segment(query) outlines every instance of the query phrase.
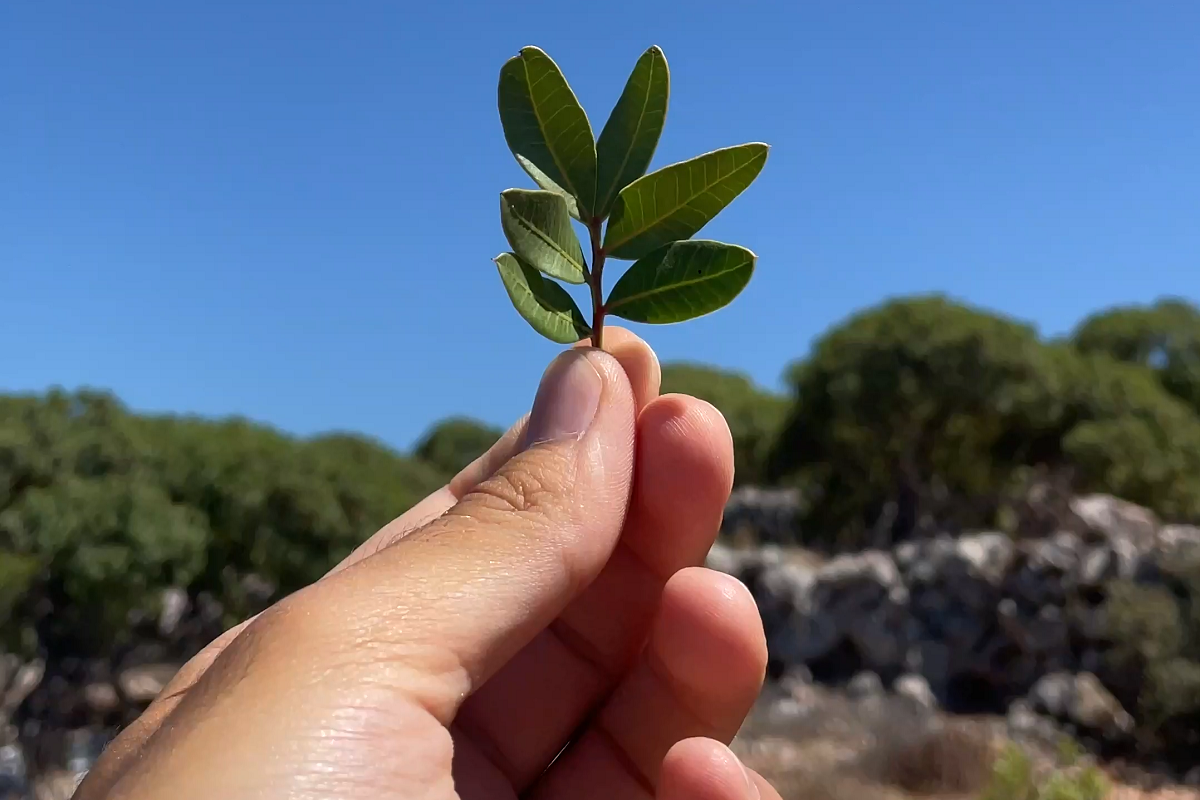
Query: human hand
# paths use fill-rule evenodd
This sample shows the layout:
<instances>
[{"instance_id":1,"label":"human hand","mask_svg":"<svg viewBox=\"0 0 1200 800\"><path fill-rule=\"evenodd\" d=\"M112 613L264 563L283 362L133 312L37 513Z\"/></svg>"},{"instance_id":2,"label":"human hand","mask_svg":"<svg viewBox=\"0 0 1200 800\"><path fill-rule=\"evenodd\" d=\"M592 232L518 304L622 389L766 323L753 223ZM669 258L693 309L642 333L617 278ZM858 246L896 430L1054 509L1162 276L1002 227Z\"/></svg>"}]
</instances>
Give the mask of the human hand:
<instances>
[{"instance_id":1,"label":"human hand","mask_svg":"<svg viewBox=\"0 0 1200 800\"><path fill-rule=\"evenodd\" d=\"M747 590L732 578L700 567L716 534L732 480L732 446L726 422L714 408L689 396L659 396L658 362L643 341L619 328L607 329L608 353L580 347L559 356L546 372L530 415L448 485L378 532L328 575L226 633L187 664L150 708L113 743L81 784L76 800L135 799L341 798L603 800L779 800L763 778L745 770L725 745L736 733L762 686L766 656L761 620Z\"/></svg>"}]
</instances>

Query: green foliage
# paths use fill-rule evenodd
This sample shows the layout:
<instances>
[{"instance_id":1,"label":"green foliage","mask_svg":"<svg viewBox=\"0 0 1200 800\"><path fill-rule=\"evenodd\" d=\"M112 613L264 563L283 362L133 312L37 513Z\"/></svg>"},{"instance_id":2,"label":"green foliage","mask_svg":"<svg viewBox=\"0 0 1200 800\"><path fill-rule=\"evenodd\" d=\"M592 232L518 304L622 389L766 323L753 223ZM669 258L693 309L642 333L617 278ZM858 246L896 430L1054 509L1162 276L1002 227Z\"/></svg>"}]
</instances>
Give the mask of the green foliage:
<instances>
[{"instance_id":1,"label":"green foliage","mask_svg":"<svg viewBox=\"0 0 1200 800\"><path fill-rule=\"evenodd\" d=\"M847 546L860 543L885 512L887 503L897 497L908 500L893 527L897 538L908 534L918 513L957 517L964 524L979 523L996 511L996 488L1006 484L1015 465L1036 456L1053 421L1043 399L1055 379L1033 329L938 297L894 301L856 315L818 340L809 359L791 370L794 404L770 459L769 473L778 479L800 479L817 490L811 497L807 527L839 539ZM949 506L969 498L982 506Z\"/></svg>"},{"instance_id":2,"label":"green foliage","mask_svg":"<svg viewBox=\"0 0 1200 800\"><path fill-rule=\"evenodd\" d=\"M742 374L691 363L675 363L662 366L661 388L662 394L675 393L693 396L710 403L722 413L730 429L733 441L735 462L735 483L740 484L761 484L764 480L763 465L788 408L787 398L763 390Z\"/></svg>"},{"instance_id":3,"label":"green foliage","mask_svg":"<svg viewBox=\"0 0 1200 800\"><path fill-rule=\"evenodd\" d=\"M1200 418L1176 398L1164 392L1149 369L1096 353L1081 353L1067 344L1043 342L1031 327L937 296L892 301L853 316L818 340L810 357L790 371L795 402L769 460L769 475L776 480L800 480L810 489L807 527L844 546L908 537L931 519L943 527L997 526L1030 468L1069 469L1079 491L1108 491L1177 520L1200 519Z\"/></svg>"},{"instance_id":4,"label":"green foliage","mask_svg":"<svg viewBox=\"0 0 1200 800\"><path fill-rule=\"evenodd\" d=\"M669 97L669 68L660 47L650 47L638 60L598 139L594 140L590 121L556 63L540 49L528 45L502 66L498 88L498 107L505 140L520 165L543 191L511 189L502 192L501 222L512 251L494 258L511 302L534 330L557 343L570 343L590 335L594 346L601 347L605 314L647 323L668 324L709 314L729 304L744 289L754 269L755 255L744 248L713 242L687 242L752 183L765 165L769 146L757 142L725 148L646 174L665 123ZM607 302L603 298L603 269L607 257L637 261L618 282ZM552 279L588 284L593 315L589 326L571 296ZM590 266L569 222L573 217L587 228L591 253Z\"/></svg>"},{"instance_id":5,"label":"green foliage","mask_svg":"<svg viewBox=\"0 0 1200 800\"><path fill-rule=\"evenodd\" d=\"M1167 297L1149 306L1131 306L1115 308L1090 316L1077 327L1072 338L1075 347L1085 353L1102 353L1119 360L1141 365L1152 370L1166 390L1182 400L1194 410L1200 413L1200 309L1181 299Z\"/></svg>"},{"instance_id":6,"label":"green foliage","mask_svg":"<svg viewBox=\"0 0 1200 800\"><path fill-rule=\"evenodd\" d=\"M1017 744L1009 743L995 762L991 781L981 796L981 800L1102 800L1111 792L1111 785L1100 770L1093 765L1079 766L1077 762L1077 747L1061 747L1058 767L1047 774L1036 768L1030 756Z\"/></svg>"},{"instance_id":7,"label":"green foliage","mask_svg":"<svg viewBox=\"0 0 1200 800\"><path fill-rule=\"evenodd\" d=\"M536 331L552 341L565 344L572 343L590 334L590 329L581 311L569 294L558 284L543 277L535 268L512 253L502 253L495 260L503 283L511 301L518 312Z\"/></svg>"},{"instance_id":8,"label":"green foliage","mask_svg":"<svg viewBox=\"0 0 1200 800\"><path fill-rule=\"evenodd\" d=\"M704 240L689 240L672 243L650 253L633 264L612 289L607 302L608 313L628 320L654 324L670 323L680 319L695 318L717 310L746 286L754 270L755 255L745 248Z\"/></svg>"},{"instance_id":9,"label":"green foliage","mask_svg":"<svg viewBox=\"0 0 1200 800\"><path fill-rule=\"evenodd\" d=\"M585 282L585 263L582 249L572 229L570 216L563 198L554 192L539 190L510 189L501 193L501 217L503 230L517 257L541 272L569 283L580 284Z\"/></svg>"},{"instance_id":10,"label":"green foliage","mask_svg":"<svg viewBox=\"0 0 1200 800\"><path fill-rule=\"evenodd\" d=\"M750 143L714 151L695 158L668 166L636 180L621 191L603 240L605 252L612 257L630 260L638 259L671 242L690 238L712 219L753 182L765 164L769 147L760 143Z\"/></svg>"},{"instance_id":11,"label":"green foliage","mask_svg":"<svg viewBox=\"0 0 1200 800\"><path fill-rule=\"evenodd\" d=\"M436 468L448 477L452 477L493 446L503 435L502 431L467 418L455 417L439 422L423 435L414 450L416 456Z\"/></svg>"},{"instance_id":12,"label":"green foliage","mask_svg":"<svg viewBox=\"0 0 1200 800\"><path fill-rule=\"evenodd\" d=\"M535 47L526 47L505 63L501 71L498 92L498 107L506 142L518 161L542 188L558 193L568 200L576 218L589 219L595 199L597 156L590 122L558 66L547 54Z\"/></svg>"},{"instance_id":13,"label":"green foliage","mask_svg":"<svg viewBox=\"0 0 1200 800\"><path fill-rule=\"evenodd\" d=\"M645 173L652 159L665 123L669 94L669 71L665 56L659 47L653 46L641 56L597 141L598 165L598 188L596 211L599 216L608 216L619 191Z\"/></svg>"},{"instance_id":14,"label":"green foliage","mask_svg":"<svg viewBox=\"0 0 1200 800\"><path fill-rule=\"evenodd\" d=\"M6 634L33 625L48 625L86 649L111 647L124 631L127 614L134 609L153 612L165 586L213 590L230 602L229 576L254 573L288 593L316 579L361 541L443 482L442 471L396 454L364 438L340 435L301 441L240 420L216 421L134 415L106 394L50 392L46 397L0 397L0 561ZM49 619L28 617L35 595L52 607Z\"/></svg>"},{"instance_id":15,"label":"green foliage","mask_svg":"<svg viewBox=\"0 0 1200 800\"><path fill-rule=\"evenodd\" d=\"M1161 564L1165 583L1144 585L1120 580L1110 586L1105 611L1112 648L1107 656L1112 674L1131 677L1129 685L1140 688L1137 698L1138 743L1144 752L1186 764L1194 763L1196 731L1200 730L1200 559L1193 557Z\"/></svg>"}]
</instances>

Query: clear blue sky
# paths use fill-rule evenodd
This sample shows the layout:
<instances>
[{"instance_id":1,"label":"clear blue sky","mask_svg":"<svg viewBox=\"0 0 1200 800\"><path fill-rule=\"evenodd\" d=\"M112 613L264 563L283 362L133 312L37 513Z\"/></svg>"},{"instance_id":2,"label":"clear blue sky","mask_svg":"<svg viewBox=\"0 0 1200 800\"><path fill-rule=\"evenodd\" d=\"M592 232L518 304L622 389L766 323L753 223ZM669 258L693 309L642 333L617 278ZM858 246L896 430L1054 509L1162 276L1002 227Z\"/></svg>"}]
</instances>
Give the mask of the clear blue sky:
<instances>
[{"instance_id":1,"label":"clear blue sky","mask_svg":"<svg viewBox=\"0 0 1200 800\"><path fill-rule=\"evenodd\" d=\"M0 388L21 391L87 385L112 389L136 409L248 415L300 434L351 428L406 448L433 419L460 412L505 425L526 409L540 372L558 348L535 335L509 306L490 258L506 247L498 219L498 192L530 184L505 147L496 109L497 70L523 44L541 45L559 62L599 131L639 53L657 42L673 69L671 106L654 167L746 140L774 146L764 172L702 235L747 245L760 255L757 275L736 303L705 319L671 327L638 327L665 360L696 359L744 370L768 387L831 324L890 295L940 290L1062 332L1095 308L1170 294L1200 297L1200 5L1195 0L962 2L916 0L554 3L206 0L199 2L9 0L0 11Z\"/></svg>"}]
</instances>

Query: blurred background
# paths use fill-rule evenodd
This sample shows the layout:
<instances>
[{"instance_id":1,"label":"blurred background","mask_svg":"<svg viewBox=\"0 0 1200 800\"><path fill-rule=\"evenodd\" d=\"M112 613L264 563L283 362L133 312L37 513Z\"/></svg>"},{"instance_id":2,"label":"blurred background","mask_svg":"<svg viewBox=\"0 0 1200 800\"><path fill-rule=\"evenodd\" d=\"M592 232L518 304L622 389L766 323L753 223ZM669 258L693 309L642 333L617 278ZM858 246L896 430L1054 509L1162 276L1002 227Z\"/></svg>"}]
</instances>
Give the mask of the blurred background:
<instances>
[{"instance_id":1,"label":"blurred background","mask_svg":"<svg viewBox=\"0 0 1200 800\"><path fill-rule=\"evenodd\" d=\"M228 626L310 581L488 447L525 410L556 346L533 333L511 307L490 258L508 248L498 221L498 192L532 185L506 148L495 103L499 66L528 43L556 59L599 131L640 53L657 43L671 64L671 108L651 169L745 141L773 146L763 174L702 233L749 247L760 257L753 281L730 307L682 326L634 326L664 362L663 387L714 402L734 432L738 483L712 563L743 578L759 600L773 653L770 693L742 745L798 797L981 793L998 771L1024 769L1012 750L995 761L992 744L1074 740L1121 785L1200 782L1200 441L1200 7L1193 2L946 3L610 2L602 6L229 1L0 3L0 340L6 343L0 387L0 797L66 797L105 741L140 712L182 662ZM797 750L834 735L809 723L844 713L858 749L798 785ZM926 735L891 735L868 715L895 701L917 709Z\"/></svg>"}]
</instances>

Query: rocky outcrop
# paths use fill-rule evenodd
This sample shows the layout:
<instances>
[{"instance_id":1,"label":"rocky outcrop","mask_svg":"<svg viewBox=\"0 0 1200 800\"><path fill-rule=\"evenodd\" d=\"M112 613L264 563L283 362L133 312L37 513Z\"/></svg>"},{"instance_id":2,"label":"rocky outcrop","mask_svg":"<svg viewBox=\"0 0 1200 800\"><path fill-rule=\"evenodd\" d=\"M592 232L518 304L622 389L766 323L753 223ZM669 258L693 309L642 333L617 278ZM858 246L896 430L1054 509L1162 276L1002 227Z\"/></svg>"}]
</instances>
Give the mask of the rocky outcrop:
<instances>
[{"instance_id":1,"label":"rocky outcrop","mask_svg":"<svg viewBox=\"0 0 1200 800\"><path fill-rule=\"evenodd\" d=\"M742 579L754 595L764 622L774 675L790 693L784 710L792 726L807 706L795 699L817 684L841 688L866 709L882 702L921 714L937 710L1006 713L1009 731L1049 738L1063 726L1109 742L1129 736L1133 720L1114 694L1112 676L1106 673L1104 604L1106 584L1115 577L1154 580L1160 562L1200 553L1200 527L1162 524L1143 508L1103 495L1074 498L1052 517L1060 527L1046 536L1017 542L995 531L940 537L828 558L781 546L794 539L800 500L795 492L744 488L732 496L722 528L726 537L736 540L739 530L766 544L744 549L718 545L708 554L708 565ZM129 621L128 646L97 658L43 645L25 659L0 653L0 798L65 798L108 741L154 699L182 664L224 630L227 615L214 597L173 588L163 595L158 614ZM250 614L269 603L274 590L247 578L242 592L252 599Z\"/></svg>"},{"instance_id":2,"label":"rocky outcrop","mask_svg":"<svg viewBox=\"0 0 1200 800\"><path fill-rule=\"evenodd\" d=\"M177 587L164 592L158 615L129 619L128 644L118 651L98 656L84 656L58 646L42 646L37 656L24 659L0 652L0 800L66 800L109 741L150 704L185 662L224 630L225 612L218 600L204 593L192 597ZM252 597L257 608L267 602L270 592L264 589Z\"/></svg>"},{"instance_id":3,"label":"rocky outcrop","mask_svg":"<svg viewBox=\"0 0 1200 800\"><path fill-rule=\"evenodd\" d=\"M957 711L1004 713L1018 700L1017 717L1026 712L1057 720L1101 740L1117 740L1130 735L1134 721L1107 687L1117 676L1106 675L1104 604L1108 582L1115 578L1153 580L1161 560L1200 549L1200 527L1161 524L1145 509L1108 496L1095 495L1072 499L1073 525L1047 537L1017 542L996 531L904 543L892 549L840 555L822 563L808 563L776 545L738 551L717 545L709 555L708 565L738 577L751 589L763 617L774 675L792 674L801 668L815 680L861 692L872 683L862 674L869 673L896 692Z\"/></svg>"}]
</instances>

